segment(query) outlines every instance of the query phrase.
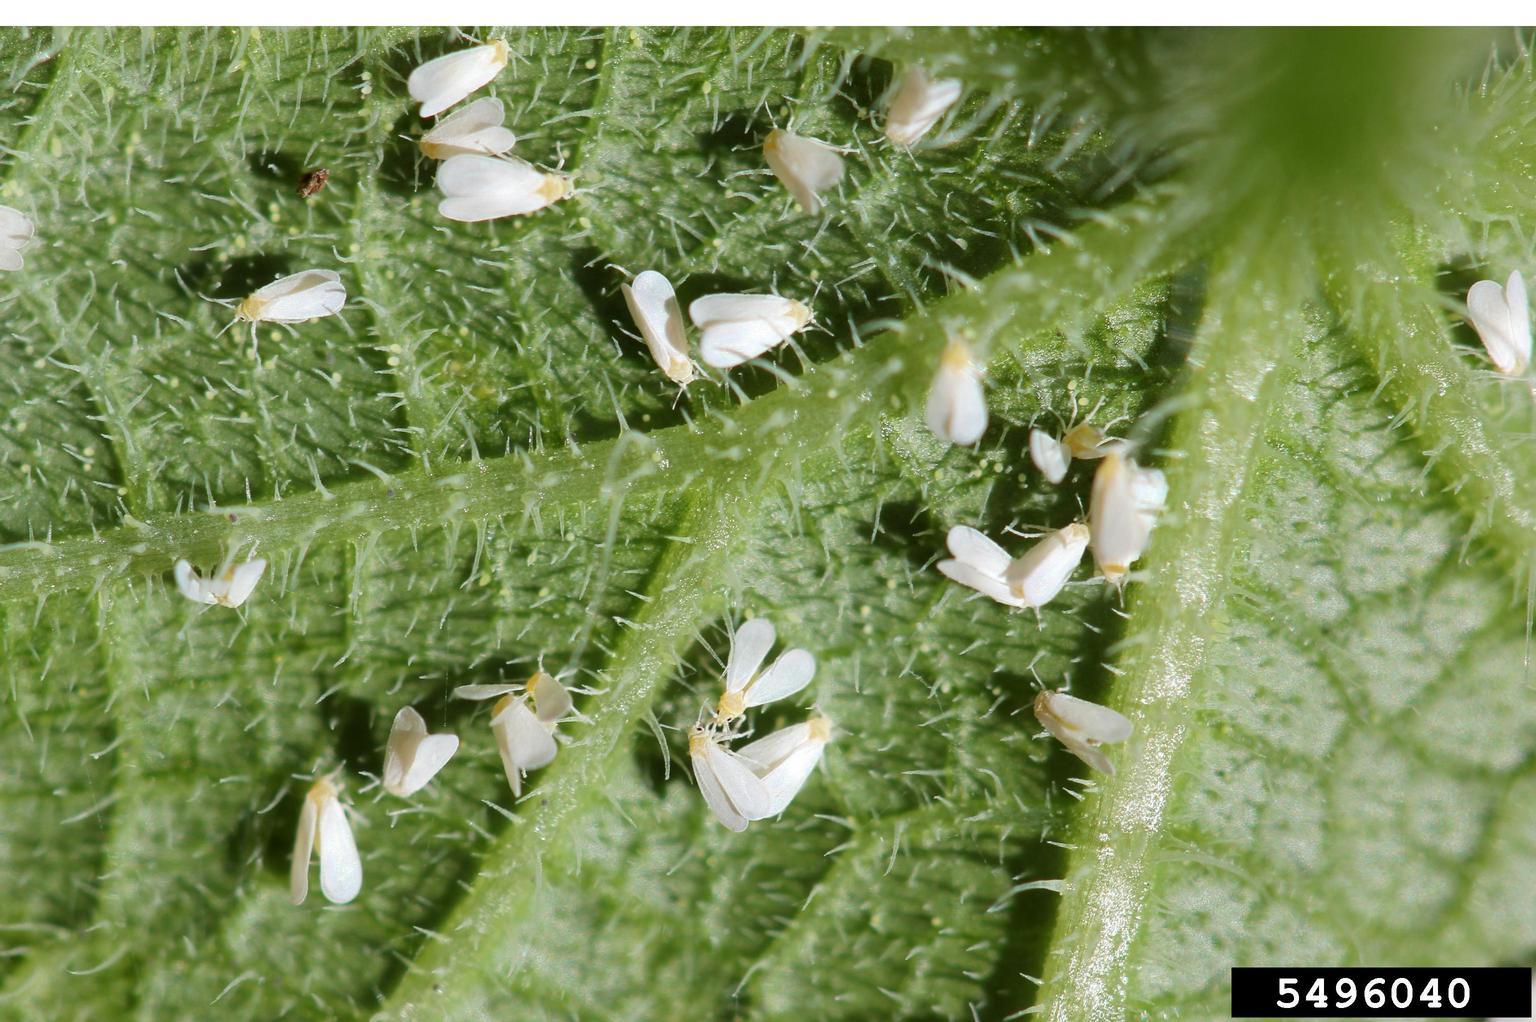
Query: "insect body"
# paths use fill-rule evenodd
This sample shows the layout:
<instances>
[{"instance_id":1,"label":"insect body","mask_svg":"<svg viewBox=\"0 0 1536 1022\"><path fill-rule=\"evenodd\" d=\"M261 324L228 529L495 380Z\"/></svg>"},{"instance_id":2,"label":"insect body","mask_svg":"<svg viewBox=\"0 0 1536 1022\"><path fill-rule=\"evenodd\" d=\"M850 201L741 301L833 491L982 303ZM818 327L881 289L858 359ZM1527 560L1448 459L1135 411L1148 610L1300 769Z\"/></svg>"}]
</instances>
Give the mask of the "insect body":
<instances>
[{"instance_id":1,"label":"insect body","mask_svg":"<svg viewBox=\"0 0 1536 1022\"><path fill-rule=\"evenodd\" d=\"M1114 766L1097 746L1124 741L1132 735L1133 725L1126 717L1107 707L1071 696L1063 692L1046 690L1039 693L1034 704L1034 712L1041 725L1081 760L1097 770L1114 775Z\"/></svg>"},{"instance_id":2,"label":"insect body","mask_svg":"<svg viewBox=\"0 0 1536 1022\"><path fill-rule=\"evenodd\" d=\"M314 195L324 188L328 182L330 175L329 169L323 168L318 168L308 171L302 175L297 189L299 197L308 198Z\"/></svg>"},{"instance_id":3,"label":"insect body","mask_svg":"<svg viewBox=\"0 0 1536 1022\"><path fill-rule=\"evenodd\" d=\"M441 770L457 751L460 739L454 734L429 734L425 721L413 707L407 706L397 712L388 740L382 778L384 790L401 797L406 797L420 790Z\"/></svg>"},{"instance_id":4,"label":"insect body","mask_svg":"<svg viewBox=\"0 0 1536 1022\"><path fill-rule=\"evenodd\" d=\"M755 618L742 624L732 635L732 644L725 671L725 689L718 701L714 716L716 724L725 724L742 716L746 709L770 703L797 693L808 685L815 673L815 659L806 649L787 650L765 670L758 670L775 642L776 634L773 625L767 619Z\"/></svg>"},{"instance_id":5,"label":"insect body","mask_svg":"<svg viewBox=\"0 0 1536 1022\"><path fill-rule=\"evenodd\" d=\"M523 685L471 685L455 689L454 697L469 699L501 698L492 708L491 726L509 785L515 797L520 797L524 775L551 762L558 752L555 731L557 723L573 709L573 700L568 690L556 679L540 669Z\"/></svg>"},{"instance_id":6,"label":"insect body","mask_svg":"<svg viewBox=\"0 0 1536 1022\"><path fill-rule=\"evenodd\" d=\"M1530 365L1532 349L1532 333L1529 304L1522 275L1516 270L1510 274L1503 289L1493 280L1481 280L1472 285L1466 297L1469 317L1497 371L1508 376L1522 376Z\"/></svg>"},{"instance_id":7,"label":"insect body","mask_svg":"<svg viewBox=\"0 0 1536 1022\"><path fill-rule=\"evenodd\" d=\"M238 564L228 563L212 576L205 578L200 577L185 558L175 562L173 574L179 591L185 598L200 604L237 608L247 601L261 577L267 564L266 559L254 558Z\"/></svg>"},{"instance_id":8,"label":"insect body","mask_svg":"<svg viewBox=\"0 0 1536 1022\"><path fill-rule=\"evenodd\" d=\"M300 815L290 874L290 896L294 905L300 904L307 898L309 868L312 856L317 850L320 862L320 882L322 894L332 903L344 904L352 901L360 891L362 880L362 867L346 811L339 801L338 791L332 779L323 777L315 781L306 795Z\"/></svg>"},{"instance_id":9,"label":"insect body","mask_svg":"<svg viewBox=\"0 0 1536 1022\"><path fill-rule=\"evenodd\" d=\"M637 275L631 283L621 285L621 290L632 317L655 362L667 377L680 385L685 386L694 379L695 367L689 353L683 318L671 283L659 272L648 270Z\"/></svg>"},{"instance_id":10,"label":"insect body","mask_svg":"<svg viewBox=\"0 0 1536 1022\"><path fill-rule=\"evenodd\" d=\"M441 56L417 67L407 79L407 89L412 99L420 103L419 116L424 118L434 116L457 103L495 78L508 62L510 54L505 40L498 39L485 44Z\"/></svg>"},{"instance_id":11,"label":"insect body","mask_svg":"<svg viewBox=\"0 0 1536 1022\"><path fill-rule=\"evenodd\" d=\"M1080 562L1090 540L1089 528L1080 523L1073 523L1044 537L1018 559L1013 559L1004 549L980 532L967 526L955 526L948 532L947 543L953 558L938 562L937 568L948 577L1010 607L1021 608L1039 608L1056 597Z\"/></svg>"},{"instance_id":12,"label":"insect body","mask_svg":"<svg viewBox=\"0 0 1536 1022\"><path fill-rule=\"evenodd\" d=\"M926 420L931 431L941 439L953 444L966 445L975 443L985 431L988 421L988 411L981 379L981 372L966 343L954 338L947 345L941 357L939 369L930 388L925 410Z\"/></svg>"},{"instance_id":13,"label":"insect body","mask_svg":"<svg viewBox=\"0 0 1536 1022\"><path fill-rule=\"evenodd\" d=\"M1089 514L1093 554L1100 571L1106 580L1117 587L1122 585L1130 565L1142 556L1149 542L1151 533L1167 497L1167 482L1161 470L1140 468L1133 459L1118 450L1112 450L1104 456L1094 476Z\"/></svg>"},{"instance_id":14,"label":"insect body","mask_svg":"<svg viewBox=\"0 0 1536 1022\"><path fill-rule=\"evenodd\" d=\"M328 270L310 269L284 277L257 290L240 302L236 309L236 319L247 322L298 323L338 314L346 302L346 292L338 273Z\"/></svg>"},{"instance_id":15,"label":"insect body","mask_svg":"<svg viewBox=\"0 0 1536 1022\"><path fill-rule=\"evenodd\" d=\"M1110 450L1104 446L1107 439L1101 430L1086 424L1081 424L1071 429L1059 440L1043 430L1034 427L1029 434L1029 453L1032 461L1051 484L1060 483L1065 476L1072 459L1089 460L1104 457Z\"/></svg>"},{"instance_id":16,"label":"insect body","mask_svg":"<svg viewBox=\"0 0 1536 1022\"><path fill-rule=\"evenodd\" d=\"M536 212L571 194L572 186L569 176L544 172L521 160L479 155L453 155L444 161L437 172L436 183L444 196L438 207L439 213L447 219L463 222L475 222Z\"/></svg>"},{"instance_id":17,"label":"insect body","mask_svg":"<svg viewBox=\"0 0 1536 1022\"><path fill-rule=\"evenodd\" d=\"M824 205L820 193L837 185L844 173L844 161L838 150L828 144L775 128L767 137L763 146L765 159L773 173L787 189L804 212L814 215L820 212Z\"/></svg>"},{"instance_id":18,"label":"insect body","mask_svg":"<svg viewBox=\"0 0 1536 1022\"><path fill-rule=\"evenodd\" d=\"M445 160L452 156L468 154L499 155L513 148L517 137L503 126L504 108L500 100L493 97L482 97L439 121L419 139L418 145L425 156L435 160Z\"/></svg>"},{"instance_id":19,"label":"insect body","mask_svg":"<svg viewBox=\"0 0 1536 1022\"><path fill-rule=\"evenodd\" d=\"M948 109L959 100L962 89L961 81L954 79L934 79L922 67L913 65L905 71L897 92L888 110L885 129L886 137L898 145L911 146L927 134Z\"/></svg>"},{"instance_id":20,"label":"insect body","mask_svg":"<svg viewBox=\"0 0 1536 1022\"><path fill-rule=\"evenodd\" d=\"M811 320L810 310L800 302L776 295L746 294L718 294L701 297L692 302L688 310L690 318L700 331L700 356L706 364L714 368L729 369L750 360L783 343Z\"/></svg>"}]
</instances>

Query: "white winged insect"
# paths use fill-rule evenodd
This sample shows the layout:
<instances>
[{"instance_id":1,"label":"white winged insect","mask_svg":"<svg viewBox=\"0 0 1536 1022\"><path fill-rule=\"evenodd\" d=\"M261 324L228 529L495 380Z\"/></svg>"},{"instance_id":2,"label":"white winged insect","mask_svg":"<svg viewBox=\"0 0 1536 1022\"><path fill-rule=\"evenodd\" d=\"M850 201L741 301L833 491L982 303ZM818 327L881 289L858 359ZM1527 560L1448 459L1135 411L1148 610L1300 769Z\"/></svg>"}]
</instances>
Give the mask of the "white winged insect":
<instances>
[{"instance_id":1,"label":"white winged insect","mask_svg":"<svg viewBox=\"0 0 1536 1022\"><path fill-rule=\"evenodd\" d=\"M826 718L818 714L799 724L788 726L750 743L736 752L738 756L750 763L768 791L770 802L770 815L777 815L785 810L804 785L821 760L826 746L832 740L832 723Z\"/></svg>"},{"instance_id":2,"label":"white winged insect","mask_svg":"<svg viewBox=\"0 0 1536 1022\"><path fill-rule=\"evenodd\" d=\"M656 364L668 378L681 386L686 386L695 377L695 366L690 356L683 317L672 285L666 277L657 271L649 270L638 273L630 283L621 285L621 291L632 317Z\"/></svg>"},{"instance_id":3,"label":"white winged insect","mask_svg":"<svg viewBox=\"0 0 1536 1022\"><path fill-rule=\"evenodd\" d=\"M897 91L888 109L885 130L887 138L898 145L912 146L927 134L948 109L960 99L963 84L957 79L935 79L922 67L914 65L908 68L903 75Z\"/></svg>"},{"instance_id":4,"label":"white winged insect","mask_svg":"<svg viewBox=\"0 0 1536 1022\"><path fill-rule=\"evenodd\" d=\"M1532 350L1532 331L1529 304L1522 275L1517 271L1510 274L1504 287L1491 280L1481 280L1472 285L1467 296L1468 316L1498 372L1508 376L1523 376L1530 365Z\"/></svg>"},{"instance_id":5,"label":"white winged insect","mask_svg":"<svg viewBox=\"0 0 1536 1022\"><path fill-rule=\"evenodd\" d=\"M175 562L173 573L179 592L187 599L200 604L238 608L247 601L263 574L267 561L260 557L236 564L229 560L214 574L206 578L199 576L187 560L181 559Z\"/></svg>"},{"instance_id":6,"label":"white winged insect","mask_svg":"<svg viewBox=\"0 0 1536 1022\"><path fill-rule=\"evenodd\" d=\"M459 738L451 733L430 734L425 721L413 707L407 706L397 712L387 743L382 779L384 790L397 796L408 797L423 788L442 769L458 750Z\"/></svg>"},{"instance_id":7,"label":"white winged insect","mask_svg":"<svg viewBox=\"0 0 1536 1022\"><path fill-rule=\"evenodd\" d=\"M435 183L444 196L438 207L440 215L458 222L476 222L536 212L571 194L572 184L569 176L544 172L519 159L467 154L450 156L439 166Z\"/></svg>"},{"instance_id":8,"label":"white winged insect","mask_svg":"<svg viewBox=\"0 0 1536 1022\"><path fill-rule=\"evenodd\" d=\"M31 241L35 234L35 225L31 218L20 211L8 206L0 206L0 271L17 271L23 267L22 249Z\"/></svg>"},{"instance_id":9,"label":"white winged insect","mask_svg":"<svg viewBox=\"0 0 1536 1022\"><path fill-rule=\"evenodd\" d=\"M812 215L819 213L824 205L819 193L838 185L844 173L844 160L837 148L820 141L803 137L781 129L775 129L769 133L763 145L765 159L773 173L791 194L803 211Z\"/></svg>"},{"instance_id":10,"label":"white winged insect","mask_svg":"<svg viewBox=\"0 0 1536 1022\"><path fill-rule=\"evenodd\" d=\"M947 542L952 558L938 562L937 569L951 579L975 590L1002 604L1016 608L1039 608L1056 597L1080 562L1090 540L1089 528L1080 523L1075 523L1048 534L1017 559L1013 559L1002 547L977 530L966 526L954 526L948 533Z\"/></svg>"},{"instance_id":11,"label":"white winged insect","mask_svg":"<svg viewBox=\"0 0 1536 1022\"><path fill-rule=\"evenodd\" d=\"M747 709L779 700L798 693L809 684L815 673L815 658L806 650L797 648L785 651L766 669L759 669L777 639L774 626L765 618L755 618L745 622L733 632L725 672L725 685L714 712L714 723L723 725L741 717Z\"/></svg>"},{"instance_id":12,"label":"white winged insect","mask_svg":"<svg viewBox=\"0 0 1536 1022\"><path fill-rule=\"evenodd\" d=\"M1060 483L1065 476L1073 458L1088 460L1105 457L1110 451L1102 446L1107 438L1101 430L1086 424L1081 424L1068 430L1060 440L1040 428L1031 428L1028 440L1030 459L1051 484Z\"/></svg>"},{"instance_id":13,"label":"white winged insect","mask_svg":"<svg viewBox=\"0 0 1536 1022\"><path fill-rule=\"evenodd\" d=\"M513 148L516 138L513 132L503 126L504 108L500 100L493 97L484 97L471 103L436 123L433 128L420 137L418 144L424 155L433 160L445 160L452 156L467 154L499 155Z\"/></svg>"},{"instance_id":14,"label":"white winged insect","mask_svg":"<svg viewBox=\"0 0 1536 1022\"><path fill-rule=\"evenodd\" d=\"M239 303L235 311L237 321L293 324L338 314L346 303L346 291L338 273L328 270L310 269L281 278L258 289Z\"/></svg>"},{"instance_id":15,"label":"white winged insect","mask_svg":"<svg viewBox=\"0 0 1536 1022\"><path fill-rule=\"evenodd\" d=\"M1092 535L1091 546L1096 563L1107 582L1118 587L1122 585L1131 565L1144 553L1167 496L1167 484L1163 473L1156 469L1144 469L1118 448L1106 453L1094 476L1089 511L1089 525Z\"/></svg>"},{"instance_id":16,"label":"white winged insect","mask_svg":"<svg viewBox=\"0 0 1536 1022\"><path fill-rule=\"evenodd\" d=\"M774 814L774 799L768 787L756 771L753 763L727 748L722 742L734 736L713 726L700 723L694 726L689 733L689 752L694 776L707 805L720 823L734 832L744 831L749 821L761 819Z\"/></svg>"},{"instance_id":17,"label":"white winged insect","mask_svg":"<svg viewBox=\"0 0 1536 1022\"><path fill-rule=\"evenodd\" d=\"M420 103L419 116L424 118L434 116L457 103L495 78L508 63L509 49L505 40L497 39L488 43L451 53L426 62L413 70L407 81L408 91L412 99Z\"/></svg>"},{"instance_id":18,"label":"white winged insect","mask_svg":"<svg viewBox=\"0 0 1536 1022\"><path fill-rule=\"evenodd\" d=\"M1133 725L1126 717L1107 707L1071 696L1063 692L1046 690L1037 695L1034 705L1034 713L1042 726L1076 756L1091 767L1110 775L1114 774L1114 766L1098 747L1102 744L1123 742L1132 735Z\"/></svg>"},{"instance_id":19,"label":"white winged insect","mask_svg":"<svg viewBox=\"0 0 1536 1022\"><path fill-rule=\"evenodd\" d=\"M496 740L506 776L514 796L521 797L523 776L528 772L548 765L559 751L555 733L557 723L572 710L573 700L567 688L551 675L539 670L523 685L475 685L458 687L453 693L456 698L480 700L501 697L492 709L491 728Z\"/></svg>"},{"instance_id":20,"label":"white winged insect","mask_svg":"<svg viewBox=\"0 0 1536 1022\"><path fill-rule=\"evenodd\" d=\"M306 795L300 815L290 874L290 896L294 905L300 904L307 898L311 857L317 850L320 863L320 884L322 893L328 901L338 904L350 903L359 893L362 882L362 867L346 811L339 799L338 790L331 776L316 780Z\"/></svg>"},{"instance_id":21,"label":"white winged insect","mask_svg":"<svg viewBox=\"0 0 1536 1022\"><path fill-rule=\"evenodd\" d=\"M783 343L811 320L810 310L798 301L771 294L715 294L699 298L691 303L688 310L691 319L700 332L700 354L703 361L713 368L729 369L750 360Z\"/></svg>"},{"instance_id":22,"label":"white winged insect","mask_svg":"<svg viewBox=\"0 0 1536 1022\"><path fill-rule=\"evenodd\" d=\"M931 385L925 409L928 426L936 436L952 444L969 445L980 439L988 424L988 413L979 365L975 361L969 347L959 339L951 339L942 354L939 368Z\"/></svg>"}]
</instances>

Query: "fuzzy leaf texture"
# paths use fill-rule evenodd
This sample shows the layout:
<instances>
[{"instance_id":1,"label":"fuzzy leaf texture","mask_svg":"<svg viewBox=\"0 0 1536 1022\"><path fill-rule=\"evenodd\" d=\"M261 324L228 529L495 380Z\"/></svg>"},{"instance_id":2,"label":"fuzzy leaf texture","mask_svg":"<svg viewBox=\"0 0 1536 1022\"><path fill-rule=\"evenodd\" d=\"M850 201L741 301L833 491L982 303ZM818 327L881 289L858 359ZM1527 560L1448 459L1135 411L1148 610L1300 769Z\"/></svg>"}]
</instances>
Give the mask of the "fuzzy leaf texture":
<instances>
[{"instance_id":1,"label":"fuzzy leaf texture","mask_svg":"<svg viewBox=\"0 0 1536 1022\"><path fill-rule=\"evenodd\" d=\"M414 65L466 43L447 31L8 31L0 46L0 199L38 221L24 270L0 278L0 1018L461 1020L483 1018L1198 1019L1224 1014L1231 964L1523 965L1536 953L1536 699L1529 660L1536 496L1532 392L1489 373L1459 305L1472 280L1536 270L1536 88L1526 35L1509 32L1201 32L477 30L509 42L513 61L494 83L523 158L574 174L577 194L532 216L472 225L442 220L404 82ZM1086 419L1134 439L1170 480L1169 506L1122 601L1083 569L1039 617L971 598L933 569L950 525L1060 527L1082 513L1092 465L1051 487L1027 463L1027 429ZM810 690L751 717L761 734L818 706L839 726L823 766L784 816L735 836L713 822L686 772L686 727L717 694L730 623L760 614L819 661ZM820 326L762 363L698 381L680 399L633 336L618 285L645 268L668 274L681 296L768 288L811 304ZM559 757L511 800L482 705L449 700L453 686L523 680L540 661L585 688ZM288 852L308 779L341 766L365 881L353 905L288 904ZM992 423L977 449L946 447L922 425L922 397L949 337L965 337L987 362ZM1028 707L1042 684L1110 704L1137 724L1112 777L1092 775L1038 728ZM338 270L351 297L340 317L252 333L218 303L310 266ZM784 124L852 151L824 217L802 215L762 163L763 136ZM464 744L442 775L407 801L372 786L394 712L408 703ZM881 97L911 61L967 83L963 103L910 153L882 140ZM169 575L178 556L210 571L233 548L272 562L240 612L181 600ZM299 175L328 168L325 189L300 199Z\"/></svg>"}]
</instances>

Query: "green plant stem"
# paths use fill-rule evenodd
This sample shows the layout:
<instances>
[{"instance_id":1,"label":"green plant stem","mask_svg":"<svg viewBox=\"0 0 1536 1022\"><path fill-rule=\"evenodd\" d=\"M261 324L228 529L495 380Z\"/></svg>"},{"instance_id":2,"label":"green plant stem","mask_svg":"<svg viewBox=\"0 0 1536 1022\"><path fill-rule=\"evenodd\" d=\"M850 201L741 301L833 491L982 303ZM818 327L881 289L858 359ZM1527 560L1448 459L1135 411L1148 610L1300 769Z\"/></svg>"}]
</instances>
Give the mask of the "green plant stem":
<instances>
[{"instance_id":1,"label":"green plant stem","mask_svg":"<svg viewBox=\"0 0 1536 1022\"><path fill-rule=\"evenodd\" d=\"M1243 498L1273 389L1282 375L1277 364L1303 330L1294 288L1256 287L1246 263L1228 266L1213 277L1209 307L1190 358L1190 373L1201 380L1193 402L1177 415L1167 447L1183 456L1167 466L1171 498L1156 535L1146 581L1130 583L1130 623L1140 640L1124 654L1112 702L1136 723L1133 740L1115 755L1118 771L1099 783L1082 808L1063 901L1041 992L1042 1015L1053 1022L1116 1022L1125 1018L1130 959L1151 895L1147 866L1164 830L1177 759L1190 730L1190 695L1200 676L1226 592L1234 535L1244 524Z\"/></svg>"}]
</instances>

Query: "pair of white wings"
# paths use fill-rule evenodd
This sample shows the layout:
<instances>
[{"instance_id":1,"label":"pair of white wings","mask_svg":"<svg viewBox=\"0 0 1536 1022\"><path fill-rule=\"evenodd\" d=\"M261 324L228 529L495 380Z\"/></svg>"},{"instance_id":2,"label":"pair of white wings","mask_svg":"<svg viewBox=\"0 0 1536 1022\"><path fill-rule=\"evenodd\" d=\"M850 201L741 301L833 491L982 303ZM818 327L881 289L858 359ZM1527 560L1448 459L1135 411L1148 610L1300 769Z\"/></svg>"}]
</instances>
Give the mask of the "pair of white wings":
<instances>
[{"instance_id":1,"label":"pair of white wings","mask_svg":"<svg viewBox=\"0 0 1536 1022\"><path fill-rule=\"evenodd\" d=\"M282 278L257 290L246 301L256 311L251 318L261 322L296 323L337 314L345 304L346 292L338 273L328 270L310 269Z\"/></svg>"},{"instance_id":2,"label":"pair of white wings","mask_svg":"<svg viewBox=\"0 0 1536 1022\"><path fill-rule=\"evenodd\" d=\"M504 108L501 101L493 97L483 97L457 111L440 121L420 138L421 147L430 157L441 160L453 155L468 154L498 155L512 149L516 141L514 133L503 126Z\"/></svg>"},{"instance_id":3,"label":"pair of white wings","mask_svg":"<svg viewBox=\"0 0 1536 1022\"><path fill-rule=\"evenodd\" d=\"M940 367L931 386L925 408L925 417L931 432L947 442L964 446L977 442L985 432L990 418L984 389L978 372L971 367L945 364Z\"/></svg>"},{"instance_id":4,"label":"pair of white wings","mask_svg":"<svg viewBox=\"0 0 1536 1022\"><path fill-rule=\"evenodd\" d=\"M730 693L745 691L745 707L754 707L785 698L802 690L815 675L815 661L813 655L804 649L792 649L785 652L766 670L758 672L776 640L776 632L771 622L763 618L754 618L744 623L733 633L731 648L725 671L725 690Z\"/></svg>"},{"instance_id":5,"label":"pair of white wings","mask_svg":"<svg viewBox=\"0 0 1536 1022\"><path fill-rule=\"evenodd\" d=\"M407 81L409 95L420 104L419 116L424 118L437 115L460 101L495 78L506 65L506 44L493 42L444 55L424 63L413 70Z\"/></svg>"},{"instance_id":6,"label":"pair of white wings","mask_svg":"<svg viewBox=\"0 0 1536 1022\"><path fill-rule=\"evenodd\" d=\"M804 308L793 300L770 294L718 294L700 297L689 304L689 317L700 331L700 357L708 365L715 368L728 369L758 357L785 341L805 324L803 317L796 314Z\"/></svg>"},{"instance_id":7,"label":"pair of white wings","mask_svg":"<svg viewBox=\"0 0 1536 1022\"><path fill-rule=\"evenodd\" d=\"M1532 335L1527 294L1523 278L1516 270L1509 277L1504 288L1490 280L1478 281L1468 290L1467 301L1469 316L1497 369L1508 375L1520 375L1529 366L1532 348Z\"/></svg>"},{"instance_id":8,"label":"pair of white wings","mask_svg":"<svg viewBox=\"0 0 1536 1022\"><path fill-rule=\"evenodd\" d=\"M320 884L323 895L332 903L343 904L351 902L361 890L362 867L346 812L333 791L321 796L313 789L306 796L300 817L290 876L290 895L294 904L301 904L307 896L309 868L313 852L318 848L320 861Z\"/></svg>"},{"instance_id":9,"label":"pair of white wings","mask_svg":"<svg viewBox=\"0 0 1536 1022\"><path fill-rule=\"evenodd\" d=\"M469 154L452 155L442 163L436 175L436 184L445 197L438 205L439 214L449 219L462 222L473 222L532 213L550 204L558 196L547 187L549 175L521 159Z\"/></svg>"},{"instance_id":10,"label":"pair of white wings","mask_svg":"<svg viewBox=\"0 0 1536 1022\"><path fill-rule=\"evenodd\" d=\"M460 742L456 735L447 733L429 734L425 721L413 707L406 706L397 713L387 745L382 784L387 791L401 797L408 797L423 788L442 769L458 750Z\"/></svg>"},{"instance_id":11,"label":"pair of white wings","mask_svg":"<svg viewBox=\"0 0 1536 1022\"><path fill-rule=\"evenodd\" d=\"M522 777L527 772L548 765L558 753L558 744L554 735L555 724L573 709L573 700L568 690L555 679L541 673L538 677L543 679L531 693L512 699L491 721L506 776L515 798L521 795ZM455 698L488 699L519 692L520 685L470 685L454 690Z\"/></svg>"},{"instance_id":12,"label":"pair of white wings","mask_svg":"<svg viewBox=\"0 0 1536 1022\"><path fill-rule=\"evenodd\" d=\"M23 265L21 251L34 236L35 228L31 219L18 210L5 206L0 206L0 270L13 271L21 269Z\"/></svg>"},{"instance_id":13,"label":"pair of white wings","mask_svg":"<svg viewBox=\"0 0 1536 1022\"><path fill-rule=\"evenodd\" d=\"M805 783L821 758L826 741L812 736L810 723L803 723L782 729L737 751L727 749L709 736L702 742L700 751L692 757L695 776L706 803L719 821L730 830L740 832L753 820L766 818L783 812Z\"/></svg>"}]
</instances>

